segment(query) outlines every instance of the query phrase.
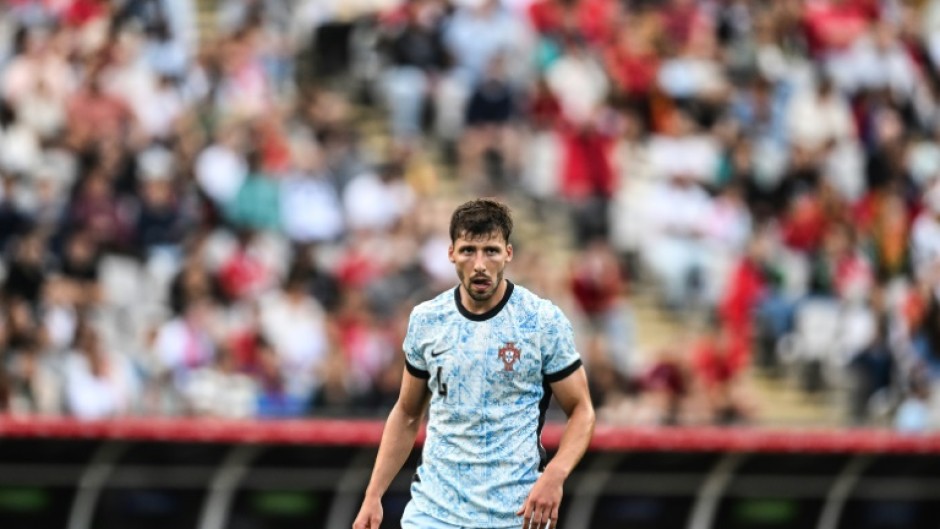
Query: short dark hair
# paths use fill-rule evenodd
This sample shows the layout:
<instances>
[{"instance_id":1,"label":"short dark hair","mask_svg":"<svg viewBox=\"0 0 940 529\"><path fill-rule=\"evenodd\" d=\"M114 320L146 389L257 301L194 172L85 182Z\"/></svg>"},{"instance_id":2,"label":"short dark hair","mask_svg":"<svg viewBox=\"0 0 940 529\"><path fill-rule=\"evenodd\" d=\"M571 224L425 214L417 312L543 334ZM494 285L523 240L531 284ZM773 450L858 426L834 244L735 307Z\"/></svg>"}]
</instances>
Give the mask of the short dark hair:
<instances>
[{"instance_id":1,"label":"short dark hair","mask_svg":"<svg viewBox=\"0 0 940 529\"><path fill-rule=\"evenodd\" d=\"M501 233L504 239L508 243L513 227L512 215L510 209L505 205L495 200L483 198L469 201L458 206L452 215L450 225L450 233L451 241L455 242L459 236L465 233L471 236L485 236L497 231Z\"/></svg>"}]
</instances>

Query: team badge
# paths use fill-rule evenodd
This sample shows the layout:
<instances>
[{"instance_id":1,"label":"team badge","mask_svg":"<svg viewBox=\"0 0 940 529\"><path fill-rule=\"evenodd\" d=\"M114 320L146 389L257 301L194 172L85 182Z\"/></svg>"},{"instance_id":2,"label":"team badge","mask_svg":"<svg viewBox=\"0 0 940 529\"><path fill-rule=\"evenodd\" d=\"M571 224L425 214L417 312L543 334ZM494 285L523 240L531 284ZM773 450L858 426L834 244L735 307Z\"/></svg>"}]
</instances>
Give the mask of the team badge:
<instances>
[{"instance_id":1,"label":"team badge","mask_svg":"<svg viewBox=\"0 0 940 529\"><path fill-rule=\"evenodd\" d=\"M516 347L514 342L506 342L504 346L499 349L498 354L499 357L504 364L504 371L514 371L513 367L516 361L518 361L520 357L521 351Z\"/></svg>"}]
</instances>

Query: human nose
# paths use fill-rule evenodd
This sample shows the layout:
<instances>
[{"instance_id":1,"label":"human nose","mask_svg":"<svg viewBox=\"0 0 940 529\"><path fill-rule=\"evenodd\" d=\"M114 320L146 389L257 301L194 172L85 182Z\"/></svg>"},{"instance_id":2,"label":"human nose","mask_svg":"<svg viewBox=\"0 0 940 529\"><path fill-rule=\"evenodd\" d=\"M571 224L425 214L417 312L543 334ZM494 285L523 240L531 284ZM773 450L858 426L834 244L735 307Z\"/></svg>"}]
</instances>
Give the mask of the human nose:
<instances>
[{"instance_id":1,"label":"human nose","mask_svg":"<svg viewBox=\"0 0 940 529\"><path fill-rule=\"evenodd\" d=\"M483 252L479 252L474 255L473 264L475 271L485 271L486 267L485 265L486 257Z\"/></svg>"}]
</instances>

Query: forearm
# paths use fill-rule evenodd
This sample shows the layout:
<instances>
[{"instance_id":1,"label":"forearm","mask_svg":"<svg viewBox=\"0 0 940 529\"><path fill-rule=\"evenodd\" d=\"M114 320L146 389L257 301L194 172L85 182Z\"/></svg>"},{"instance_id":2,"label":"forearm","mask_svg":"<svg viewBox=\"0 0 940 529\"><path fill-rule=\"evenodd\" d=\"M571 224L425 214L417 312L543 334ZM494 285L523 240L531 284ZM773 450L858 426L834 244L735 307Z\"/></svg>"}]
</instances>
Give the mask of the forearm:
<instances>
[{"instance_id":1,"label":"forearm","mask_svg":"<svg viewBox=\"0 0 940 529\"><path fill-rule=\"evenodd\" d=\"M370 481L366 491L366 497L381 497L387 490L391 482L402 467L410 454L415 442L420 427L422 416L409 416L397 404L390 413L384 429L376 461Z\"/></svg>"},{"instance_id":2,"label":"forearm","mask_svg":"<svg viewBox=\"0 0 940 529\"><path fill-rule=\"evenodd\" d=\"M559 445L558 451L546 468L546 472L560 473L562 477L566 479L583 456L587 449L593 434L595 423L595 414L590 401L585 401L578 404L570 414Z\"/></svg>"}]
</instances>

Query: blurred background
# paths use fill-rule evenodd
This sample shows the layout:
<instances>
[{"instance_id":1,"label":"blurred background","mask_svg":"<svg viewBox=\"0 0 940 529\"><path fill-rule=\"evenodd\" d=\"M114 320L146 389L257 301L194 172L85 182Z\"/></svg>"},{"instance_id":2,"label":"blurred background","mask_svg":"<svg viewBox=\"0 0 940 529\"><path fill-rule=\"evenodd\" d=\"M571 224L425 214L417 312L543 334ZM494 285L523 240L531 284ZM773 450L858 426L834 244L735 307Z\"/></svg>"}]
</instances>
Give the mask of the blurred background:
<instances>
[{"instance_id":1,"label":"blurred background","mask_svg":"<svg viewBox=\"0 0 940 529\"><path fill-rule=\"evenodd\" d=\"M5 529L224 529L349 529L363 493L384 417L396 398L403 366L401 346L410 309L457 282L447 257L449 213L465 199L495 195L513 207L517 223L509 278L556 302L572 320L600 421L596 442L568 483L560 523L568 529L921 529L936 529L940 513L940 436L940 422L940 0L6 0L0 4L0 525ZM385 496L386 527L397 527L418 450ZM551 451L560 433L551 421L544 436Z\"/></svg>"},{"instance_id":2,"label":"blurred background","mask_svg":"<svg viewBox=\"0 0 940 529\"><path fill-rule=\"evenodd\" d=\"M410 308L456 283L447 255L449 212L467 197L498 196L511 205L518 220L509 277L559 304L574 323L602 424L681 425L860 426L926 432L940 423L940 193L940 1L864 0L293 0L6 0L0 13L0 410L13 416L141 417L384 417L396 397L402 369L401 344Z\"/></svg>"}]
</instances>

